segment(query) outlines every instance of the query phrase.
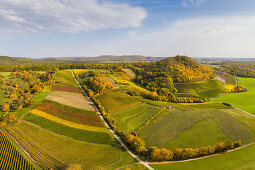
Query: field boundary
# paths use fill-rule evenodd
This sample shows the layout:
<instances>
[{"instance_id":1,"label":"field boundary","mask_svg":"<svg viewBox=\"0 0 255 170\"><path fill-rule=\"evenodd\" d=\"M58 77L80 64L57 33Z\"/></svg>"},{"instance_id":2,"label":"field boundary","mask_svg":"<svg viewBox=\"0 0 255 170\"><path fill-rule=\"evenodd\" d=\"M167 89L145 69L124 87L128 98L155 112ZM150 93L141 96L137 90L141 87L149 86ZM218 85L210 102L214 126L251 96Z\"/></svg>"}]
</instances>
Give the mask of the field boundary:
<instances>
[{"instance_id":1,"label":"field boundary","mask_svg":"<svg viewBox=\"0 0 255 170\"><path fill-rule=\"evenodd\" d=\"M255 115L252 114L248 112L233 106L232 107L247 114L253 117L255 117Z\"/></svg>"},{"instance_id":2,"label":"field boundary","mask_svg":"<svg viewBox=\"0 0 255 170\"><path fill-rule=\"evenodd\" d=\"M176 161L172 161L156 162L146 162L149 164L164 164L177 163L186 162L198 160L202 159L206 159L207 158L216 156L228 153L233 152L237 150L240 150L241 149L255 144L255 142L248 144L234 149L219 153L206 156L196 158L184 160Z\"/></svg>"},{"instance_id":3,"label":"field boundary","mask_svg":"<svg viewBox=\"0 0 255 170\"><path fill-rule=\"evenodd\" d=\"M104 123L106 127L112 134L120 143L125 150L134 158L141 164L142 164L148 168L148 169L153 170L155 170L150 166L149 166L148 162L143 161L131 152L127 147L121 140L113 130L111 130L111 129L107 123L104 119L103 117L92 101L91 101L85 92L76 78L73 71L72 70L72 74L77 83L84 93L84 94L89 101L90 102L92 103L96 111Z\"/></svg>"}]
</instances>

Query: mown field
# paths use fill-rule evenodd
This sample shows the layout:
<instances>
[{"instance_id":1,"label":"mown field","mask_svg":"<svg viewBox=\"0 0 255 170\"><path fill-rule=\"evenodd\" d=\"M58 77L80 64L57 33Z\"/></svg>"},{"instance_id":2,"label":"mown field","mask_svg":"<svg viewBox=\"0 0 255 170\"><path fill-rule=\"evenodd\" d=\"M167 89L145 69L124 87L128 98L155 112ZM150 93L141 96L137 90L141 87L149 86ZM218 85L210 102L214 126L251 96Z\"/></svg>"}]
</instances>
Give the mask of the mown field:
<instances>
[{"instance_id":1,"label":"mown field","mask_svg":"<svg viewBox=\"0 0 255 170\"><path fill-rule=\"evenodd\" d=\"M171 109L173 110L166 109L158 115L158 118L154 118L154 121L150 121L152 122L144 127L137 133L145 140L148 147L153 146L163 147L168 149L181 148L185 148L190 147L192 148L205 146L214 144L221 141L234 140L242 140L243 143L247 143L251 142L255 140L255 129L254 125L255 121L255 118L235 109L227 109L205 108L196 108L198 109L187 110L185 111L177 109Z\"/></svg>"},{"instance_id":2,"label":"mown field","mask_svg":"<svg viewBox=\"0 0 255 170\"><path fill-rule=\"evenodd\" d=\"M228 103L236 107L246 111L250 113L255 115L255 101L254 103L255 95L255 79L253 78L238 78L239 84L244 86L249 89L248 90L247 92L239 93L232 93L222 96L219 97L209 102L216 102L221 103L223 102Z\"/></svg>"},{"instance_id":3,"label":"mown field","mask_svg":"<svg viewBox=\"0 0 255 170\"><path fill-rule=\"evenodd\" d=\"M211 157L199 160L192 161L186 162L173 163L165 164L151 164L152 167L157 170L180 169L190 170L205 169L212 169L210 170L217 169L254 169L255 167L255 163L254 165L255 159L255 154L254 149L255 151L255 145L252 145L226 154L220 154L216 156Z\"/></svg>"},{"instance_id":4,"label":"mown field","mask_svg":"<svg viewBox=\"0 0 255 170\"><path fill-rule=\"evenodd\" d=\"M149 119L154 115L160 111L161 109L158 107L146 104L142 104L135 107L119 112L112 114L112 115L115 119L117 122L117 126L121 129L130 132L137 129L138 128Z\"/></svg>"}]
</instances>

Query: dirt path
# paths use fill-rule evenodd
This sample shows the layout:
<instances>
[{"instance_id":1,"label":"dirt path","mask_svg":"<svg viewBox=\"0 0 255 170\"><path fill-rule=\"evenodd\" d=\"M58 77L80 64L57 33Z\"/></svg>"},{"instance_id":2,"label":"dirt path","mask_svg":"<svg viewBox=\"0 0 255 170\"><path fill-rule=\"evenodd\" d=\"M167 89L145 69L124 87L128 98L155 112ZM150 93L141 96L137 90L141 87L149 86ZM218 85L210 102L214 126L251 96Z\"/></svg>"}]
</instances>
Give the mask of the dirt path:
<instances>
[{"instance_id":1,"label":"dirt path","mask_svg":"<svg viewBox=\"0 0 255 170\"><path fill-rule=\"evenodd\" d=\"M124 149L126 149L127 152L135 159L141 164L142 164L148 168L148 169L153 170L155 170L150 166L149 166L148 162L143 161L138 157L131 152L127 147L115 133L115 132L111 130L111 129L107 123L104 119L101 114L98 110L94 104L89 98L85 92L80 85L80 84L76 78L72 70L72 74L77 83L82 90L83 90L84 94L91 104L92 103L93 103L93 107L94 105L96 111L104 123L107 128L120 143Z\"/></svg>"},{"instance_id":2,"label":"dirt path","mask_svg":"<svg viewBox=\"0 0 255 170\"><path fill-rule=\"evenodd\" d=\"M19 141L16 140L16 138L14 138L5 128L4 132L18 145L21 149L34 163L39 166L38 164L26 150L20 145Z\"/></svg>"}]
</instances>

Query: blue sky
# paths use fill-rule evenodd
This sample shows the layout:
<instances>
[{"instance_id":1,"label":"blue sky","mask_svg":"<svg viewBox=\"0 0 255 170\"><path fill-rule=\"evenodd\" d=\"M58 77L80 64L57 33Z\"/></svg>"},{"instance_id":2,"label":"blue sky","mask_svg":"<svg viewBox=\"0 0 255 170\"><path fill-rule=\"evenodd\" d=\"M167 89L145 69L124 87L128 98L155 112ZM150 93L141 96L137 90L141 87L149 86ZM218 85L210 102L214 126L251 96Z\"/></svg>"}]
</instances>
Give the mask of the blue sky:
<instances>
[{"instance_id":1,"label":"blue sky","mask_svg":"<svg viewBox=\"0 0 255 170\"><path fill-rule=\"evenodd\" d=\"M17 1L11 0L0 0L0 34L1 38L0 45L0 55L40 58L45 57L93 56L106 55L134 55L157 56L165 56L186 55L194 57L255 57L255 0L21 0Z\"/></svg>"}]
</instances>

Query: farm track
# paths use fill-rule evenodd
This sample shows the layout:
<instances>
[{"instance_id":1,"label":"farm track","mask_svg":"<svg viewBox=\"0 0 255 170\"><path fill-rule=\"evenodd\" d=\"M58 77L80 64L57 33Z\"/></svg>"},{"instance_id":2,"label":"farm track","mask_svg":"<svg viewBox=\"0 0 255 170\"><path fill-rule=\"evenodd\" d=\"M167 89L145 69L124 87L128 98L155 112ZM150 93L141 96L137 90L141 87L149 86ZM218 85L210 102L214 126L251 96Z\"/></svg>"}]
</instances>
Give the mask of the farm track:
<instances>
[{"instance_id":1,"label":"farm track","mask_svg":"<svg viewBox=\"0 0 255 170\"><path fill-rule=\"evenodd\" d=\"M38 161L35 161L32 157L20 144L18 140L15 139L17 138L14 138L5 128L4 132L18 145L24 153L24 154L28 155L26 156L28 157L38 166L39 166L37 162Z\"/></svg>"},{"instance_id":2,"label":"farm track","mask_svg":"<svg viewBox=\"0 0 255 170\"><path fill-rule=\"evenodd\" d=\"M94 104L89 98L85 92L82 88L80 84L76 78L73 71L72 70L72 74L77 83L84 93L85 96L91 104L93 104L94 107L96 111L104 123L107 128L120 143L125 150L135 159L141 164L142 164L148 168L148 169L153 170L155 170L150 166L149 166L148 162L143 161L131 152L128 148L121 140L113 130L111 130L111 129L107 123L104 119L103 117Z\"/></svg>"}]
</instances>

